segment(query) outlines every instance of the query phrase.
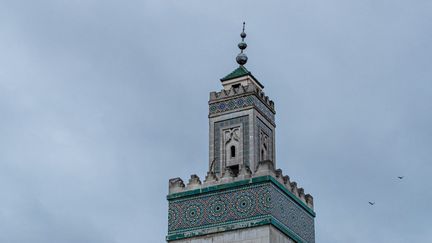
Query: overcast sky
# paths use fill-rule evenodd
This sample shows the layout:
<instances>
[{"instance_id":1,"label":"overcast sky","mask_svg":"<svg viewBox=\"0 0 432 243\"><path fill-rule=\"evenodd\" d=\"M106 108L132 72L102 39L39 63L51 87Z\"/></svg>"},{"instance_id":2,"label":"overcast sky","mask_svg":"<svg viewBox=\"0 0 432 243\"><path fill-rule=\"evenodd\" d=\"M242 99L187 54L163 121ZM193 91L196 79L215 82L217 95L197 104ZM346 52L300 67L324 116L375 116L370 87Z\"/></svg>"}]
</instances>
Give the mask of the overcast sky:
<instances>
[{"instance_id":1,"label":"overcast sky","mask_svg":"<svg viewBox=\"0 0 432 243\"><path fill-rule=\"evenodd\" d=\"M277 166L314 197L316 216L316 241L320 243L404 242L432 242L432 61L432 2L428 0L364 0L360 1L334 0L243 1L161 0L142 1L62 0L0 0L0 242L5 243L155 243L164 242L167 231L167 203L168 179L180 176L186 181L191 174L206 175L208 159L208 92L222 89L219 79L235 69L242 22L246 20L248 68L265 86L265 92L276 104ZM375 206L370 206L367 201L376 201Z\"/></svg>"}]
</instances>

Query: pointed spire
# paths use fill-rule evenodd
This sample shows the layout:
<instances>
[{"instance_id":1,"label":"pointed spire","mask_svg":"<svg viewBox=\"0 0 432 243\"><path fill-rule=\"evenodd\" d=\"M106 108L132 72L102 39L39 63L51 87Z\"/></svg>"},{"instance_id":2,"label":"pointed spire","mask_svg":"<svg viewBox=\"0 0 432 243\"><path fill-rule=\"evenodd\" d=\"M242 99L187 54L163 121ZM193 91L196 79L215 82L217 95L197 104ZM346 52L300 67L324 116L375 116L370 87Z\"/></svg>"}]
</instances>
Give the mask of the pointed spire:
<instances>
[{"instance_id":1,"label":"pointed spire","mask_svg":"<svg viewBox=\"0 0 432 243\"><path fill-rule=\"evenodd\" d=\"M236 59L237 63L241 66L242 66L247 63L248 57L242 52L247 48L247 44L244 42L245 36L246 38L245 27L245 22L243 22L243 29L241 34L240 35L242 39L242 40L238 45L238 46L241 51L237 56Z\"/></svg>"}]
</instances>

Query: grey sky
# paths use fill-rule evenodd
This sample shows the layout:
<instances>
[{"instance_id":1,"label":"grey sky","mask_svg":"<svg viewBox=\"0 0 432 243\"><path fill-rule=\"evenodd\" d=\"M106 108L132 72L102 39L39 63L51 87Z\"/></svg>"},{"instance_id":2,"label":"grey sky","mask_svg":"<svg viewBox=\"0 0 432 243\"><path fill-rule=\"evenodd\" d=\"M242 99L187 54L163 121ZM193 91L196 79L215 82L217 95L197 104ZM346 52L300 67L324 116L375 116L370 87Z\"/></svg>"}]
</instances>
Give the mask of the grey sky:
<instances>
[{"instance_id":1,"label":"grey sky","mask_svg":"<svg viewBox=\"0 0 432 243\"><path fill-rule=\"evenodd\" d=\"M205 175L208 157L208 137L207 104L209 92L221 89L219 79L234 69L242 21L246 21L249 63L245 66L265 85L266 94L275 101L277 114L277 163L280 168L315 198L317 243L372 242L432 242L432 188L430 180L432 169L432 2L428 0L300 1L191 1L187 0L115 1L88 0L84 1L24 1L0 1L0 243L64 243L68 242L114 243L163 242L167 229L167 203L165 199L169 178L180 176L185 180L192 174ZM375 207L368 206L367 201L376 201ZM397 180L397 175L406 175L402 181Z\"/></svg>"}]
</instances>

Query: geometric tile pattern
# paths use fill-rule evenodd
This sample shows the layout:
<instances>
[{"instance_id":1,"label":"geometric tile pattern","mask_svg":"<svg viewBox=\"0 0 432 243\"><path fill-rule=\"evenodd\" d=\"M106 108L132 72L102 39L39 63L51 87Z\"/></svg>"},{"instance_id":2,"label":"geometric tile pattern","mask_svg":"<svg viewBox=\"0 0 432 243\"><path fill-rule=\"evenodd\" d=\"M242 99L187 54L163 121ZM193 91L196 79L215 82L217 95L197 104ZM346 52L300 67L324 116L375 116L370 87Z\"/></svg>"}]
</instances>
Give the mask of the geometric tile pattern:
<instances>
[{"instance_id":1,"label":"geometric tile pattern","mask_svg":"<svg viewBox=\"0 0 432 243\"><path fill-rule=\"evenodd\" d=\"M288 196L280 189L271 182L258 183L245 185L241 186L243 187L200 194L184 198L173 199L169 200L169 219L168 234L182 233L215 227L219 227L224 224L237 223L248 220L271 216L281 223L285 227L294 232L296 236L304 242L315 243L314 230L314 218Z\"/></svg>"},{"instance_id":2,"label":"geometric tile pattern","mask_svg":"<svg viewBox=\"0 0 432 243\"><path fill-rule=\"evenodd\" d=\"M297 204L295 204L280 191L273 188L272 191L272 198L273 202L272 215L278 220L285 225L290 229L308 242L315 242L314 222L314 218L308 214L303 211Z\"/></svg>"},{"instance_id":3,"label":"geometric tile pattern","mask_svg":"<svg viewBox=\"0 0 432 243\"><path fill-rule=\"evenodd\" d=\"M227 111L229 111L250 106L255 106L259 112L260 111L267 119L273 123L274 123L275 119L274 113L265 105L254 95L248 95L250 96L246 96L214 103L209 105L209 114L215 114Z\"/></svg>"}]
</instances>

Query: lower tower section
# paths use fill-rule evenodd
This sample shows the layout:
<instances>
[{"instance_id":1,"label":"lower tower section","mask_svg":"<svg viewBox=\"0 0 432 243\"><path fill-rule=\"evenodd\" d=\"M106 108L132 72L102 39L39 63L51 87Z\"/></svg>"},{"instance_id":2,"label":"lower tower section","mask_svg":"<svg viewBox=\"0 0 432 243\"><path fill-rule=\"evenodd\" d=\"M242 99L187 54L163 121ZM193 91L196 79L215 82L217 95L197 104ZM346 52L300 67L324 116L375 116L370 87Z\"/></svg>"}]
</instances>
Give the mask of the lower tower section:
<instances>
[{"instance_id":1,"label":"lower tower section","mask_svg":"<svg viewBox=\"0 0 432 243\"><path fill-rule=\"evenodd\" d=\"M186 187L180 178L170 179L170 192L168 196L169 206L169 223L167 241L172 242L216 243L235 242L261 243L268 242L300 242L315 243L313 200L310 195L304 195L303 189L297 187L295 182L290 182L287 176L282 176L281 170L274 170L271 161L263 161L259 163L257 171L252 176L248 170L241 169L236 178L233 174L217 179L210 171L203 184L196 175L192 175Z\"/></svg>"}]
</instances>

